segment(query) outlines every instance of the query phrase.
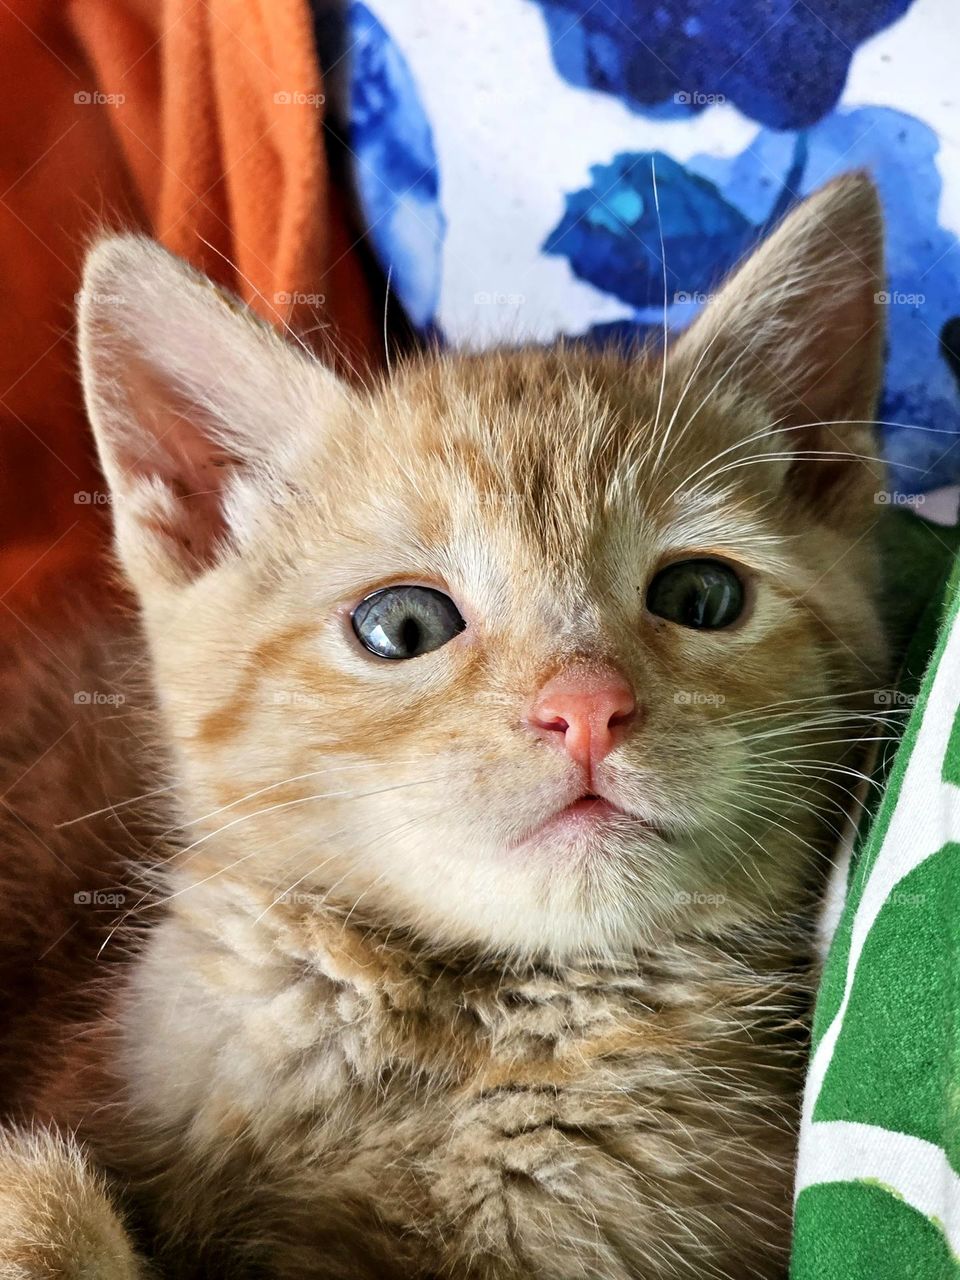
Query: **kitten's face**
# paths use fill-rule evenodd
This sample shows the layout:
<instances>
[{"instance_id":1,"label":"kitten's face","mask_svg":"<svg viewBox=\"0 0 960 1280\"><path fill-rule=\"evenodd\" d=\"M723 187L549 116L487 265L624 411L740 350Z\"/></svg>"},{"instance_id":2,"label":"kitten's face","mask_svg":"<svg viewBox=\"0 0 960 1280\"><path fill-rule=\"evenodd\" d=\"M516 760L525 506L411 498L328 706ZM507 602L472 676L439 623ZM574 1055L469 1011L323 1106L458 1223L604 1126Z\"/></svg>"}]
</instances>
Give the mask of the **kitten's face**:
<instances>
[{"instance_id":1,"label":"kitten's face","mask_svg":"<svg viewBox=\"0 0 960 1280\"><path fill-rule=\"evenodd\" d=\"M806 428L810 420L869 418L879 355L860 298L877 272L869 225L854 256L875 264L835 297L830 350L780 346L781 369L767 378L771 353L752 351L749 372L729 300L685 337L668 360L531 352L420 363L372 393L352 393L222 308L219 300L150 249L124 242L101 249L91 294L131 296L130 274L146 267L149 324L178 297L181 325L159 357L138 317L86 317L85 365L91 409L115 493L119 548L141 595L161 699L181 772L193 841L181 864L190 876L224 875L259 883L290 905L328 898L367 917L450 942L557 955L630 946L662 928L711 926L795 905L824 835L813 810L825 800L824 769L842 762L853 727L829 722L880 670L867 530L876 480L851 454L864 449L864 428ZM832 204L862 224L874 211L862 184ZM808 449L848 451L840 461L802 462ZM811 217L801 211L788 243L794 250ZM800 305L781 282L777 314ZM855 368L837 371L838 340Z\"/></svg>"}]
</instances>

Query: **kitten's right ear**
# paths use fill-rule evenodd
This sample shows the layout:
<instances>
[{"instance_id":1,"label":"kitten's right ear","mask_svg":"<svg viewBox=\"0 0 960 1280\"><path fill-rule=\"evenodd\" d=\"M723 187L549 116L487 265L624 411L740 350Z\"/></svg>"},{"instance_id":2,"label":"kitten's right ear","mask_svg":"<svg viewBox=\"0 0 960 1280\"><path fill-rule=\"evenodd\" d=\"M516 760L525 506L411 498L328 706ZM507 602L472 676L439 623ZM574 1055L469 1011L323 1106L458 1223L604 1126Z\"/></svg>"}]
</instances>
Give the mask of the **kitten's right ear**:
<instances>
[{"instance_id":1,"label":"kitten's right ear","mask_svg":"<svg viewBox=\"0 0 960 1280\"><path fill-rule=\"evenodd\" d=\"M829 519L862 519L883 479L871 426L880 392L884 347L883 266L882 217L876 189L863 172L838 178L798 205L733 275L676 342L671 352L681 380L700 378L706 394L738 388L766 406L771 424L782 431L767 438L766 447L797 457L788 474L789 491Z\"/></svg>"},{"instance_id":2,"label":"kitten's right ear","mask_svg":"<svg viewBox=\"0 0 960 1280\"><path fill-rule=\"evenodd\" d=\"M86 405L111 493L118 552L136 586L159 580L171 585L186 583L216 562L230 545L251 535L258 500L296 477L296 462L310 434L349 400L350 393L333 372L302 355L241 304L153 242L133 235L103 239L88 256L78 310L79 350Z\"/></svg>"}]
</instances>

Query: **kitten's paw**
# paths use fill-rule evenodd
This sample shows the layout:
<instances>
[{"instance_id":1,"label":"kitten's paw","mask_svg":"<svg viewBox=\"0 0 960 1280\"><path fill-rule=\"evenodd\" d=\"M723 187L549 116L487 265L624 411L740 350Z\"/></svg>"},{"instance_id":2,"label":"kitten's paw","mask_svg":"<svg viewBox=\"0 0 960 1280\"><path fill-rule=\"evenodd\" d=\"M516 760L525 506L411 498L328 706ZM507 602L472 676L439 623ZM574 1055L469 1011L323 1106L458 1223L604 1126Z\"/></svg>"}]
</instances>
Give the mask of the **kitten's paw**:
<instances>
[{"instance_id":1,"label":"kitten's paw","mask_svg":"<svg viewBox=\"0 0 960 1280\"><path fill-rule=\"evenodd\" d=\"M47 1131L0 1133L0 1280L143 1280L144 1273L123 1226L111 1204L102 1177L92 1170L76 1143Z\"/></svg>"}]
</instances>

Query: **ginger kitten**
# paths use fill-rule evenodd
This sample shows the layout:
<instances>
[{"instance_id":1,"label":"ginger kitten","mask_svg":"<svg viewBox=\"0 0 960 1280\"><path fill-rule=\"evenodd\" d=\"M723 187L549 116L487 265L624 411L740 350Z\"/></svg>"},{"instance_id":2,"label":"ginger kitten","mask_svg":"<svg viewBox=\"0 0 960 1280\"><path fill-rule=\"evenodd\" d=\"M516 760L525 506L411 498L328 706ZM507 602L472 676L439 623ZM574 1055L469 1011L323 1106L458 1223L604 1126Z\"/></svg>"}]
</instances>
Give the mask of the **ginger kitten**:
<instances>
[{"instance_id":1,"label":"ginger kitten","mask_svg":"<svg viewBox=\"0 0 960 1280\"><path fill-rule=\"evenodd\" d=\"M536 349L415 359L377 387L351 389L155 245L130 237L103 240L90 255L79 314L86 399L112 497L118 556L138 598L151 692L127 679L122 715L91 708L89 721L19 781L48 740L27 712L4 732L11 783L2 837L4 937L31 936L8 963L38 966L33 1011L8 1024L8 1131L0 1150L0 1277L172 1276L602 1280L776 1276L785 1270L795 1121L812 984L811 918L882 664L871 531L879 482L871 429L881 364L879 211L869 181L856 175L827 186L786 220L663 356ZM103 956L60 964L64 923L92 932L73 894L95 875L125 890L125 907L101 915ZM140 641L111 641L115 673L137 663ZM42 684L48 723L59 682Z\"/></svg>"}]
</instances>

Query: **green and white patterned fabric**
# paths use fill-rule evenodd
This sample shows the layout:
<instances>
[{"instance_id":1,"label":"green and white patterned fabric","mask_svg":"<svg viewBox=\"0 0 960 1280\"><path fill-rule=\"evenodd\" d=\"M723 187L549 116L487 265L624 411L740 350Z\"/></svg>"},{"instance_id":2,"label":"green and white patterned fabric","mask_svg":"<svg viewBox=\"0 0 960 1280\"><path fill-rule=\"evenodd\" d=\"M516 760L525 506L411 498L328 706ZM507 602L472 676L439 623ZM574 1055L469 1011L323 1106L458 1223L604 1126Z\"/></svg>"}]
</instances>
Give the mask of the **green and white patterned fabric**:
<instances>
[{"instance_id":1,"label":"green and white patterned fabric","mask_svg":"<svg viewBox=\"0 0 960 1280\"><path fill-rule=\"evenodd\" d=\"M851 867L845 905L828 955L815 1018L798 1165L792 1280L960 1280L960 565L952 572L945 594L927 609L926 624L936 639L923 679L912 679L908 658L902 691L888 697L912 707L878 807ZM923 626L917 624L912 650L916 667L922 668Z\"/></svg>"}]
</instances>

